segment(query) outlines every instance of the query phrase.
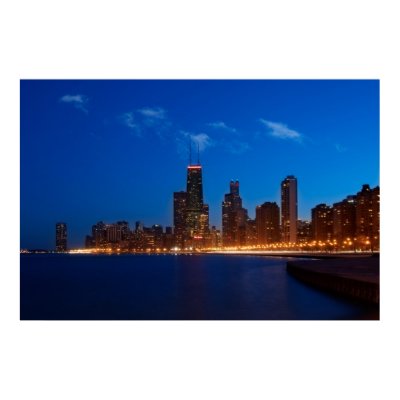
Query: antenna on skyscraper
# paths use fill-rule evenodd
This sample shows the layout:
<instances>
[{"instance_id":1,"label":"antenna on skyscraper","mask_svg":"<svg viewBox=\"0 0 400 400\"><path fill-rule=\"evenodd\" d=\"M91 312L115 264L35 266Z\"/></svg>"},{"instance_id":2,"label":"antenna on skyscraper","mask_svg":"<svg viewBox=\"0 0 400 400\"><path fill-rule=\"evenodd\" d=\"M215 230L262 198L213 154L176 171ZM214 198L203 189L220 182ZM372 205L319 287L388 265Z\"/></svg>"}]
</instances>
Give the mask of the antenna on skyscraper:
<instances>
[{"instance_id":1,"label":"antenna on skyscraper","mask_svg":"<svg viewBox=\"0 0 400 400\"><path fill-rule=\"evenodd\" d=\"M198 151L198 159L197 164L200 165L200 161L199 150L199 143L197 143Z\"/></svg>"},{"instance_id":2,"label":"antenna on skyscraper","mask_svg":"<svg viewBox=\"0 0 400 400\"><path fill-rule=\"evenodd\" d=\"M191 138L189 138L189 165L193 164L192 163L192 151L191 142Z\"/></svg>"}]
</instances>

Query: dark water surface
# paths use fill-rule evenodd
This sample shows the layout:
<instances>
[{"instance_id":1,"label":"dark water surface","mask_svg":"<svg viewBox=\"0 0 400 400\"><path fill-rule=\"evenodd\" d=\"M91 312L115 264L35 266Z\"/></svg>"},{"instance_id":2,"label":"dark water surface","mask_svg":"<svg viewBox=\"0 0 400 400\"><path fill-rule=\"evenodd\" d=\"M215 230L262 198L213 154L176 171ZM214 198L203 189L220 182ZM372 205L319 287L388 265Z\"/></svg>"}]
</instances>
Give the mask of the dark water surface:
<instances>
[{"instance_id":1,"label":"dark water surface","mask_svg":"<svg viewBox=\"0 0 400 400\"><path fill-rule=\"evenodd\" d=\"M311 320L378 319L378 308L351 302L315 289L298 281L286 272L286 259L255 256L197 255L38 255L21 255L20 284L20 318L24 320L208 320Z\"/></svg>"}]
</instances>

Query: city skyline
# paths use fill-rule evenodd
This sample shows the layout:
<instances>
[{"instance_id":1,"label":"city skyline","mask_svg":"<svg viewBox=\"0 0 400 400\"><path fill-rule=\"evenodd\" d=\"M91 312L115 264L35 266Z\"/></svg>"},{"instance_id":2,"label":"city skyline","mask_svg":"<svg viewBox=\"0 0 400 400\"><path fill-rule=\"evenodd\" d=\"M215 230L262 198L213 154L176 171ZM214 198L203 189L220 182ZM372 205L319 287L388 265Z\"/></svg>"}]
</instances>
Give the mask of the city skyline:
<instances>
[{"instance_id":1,"label":"city skyline","mask_svg":"<svg viewBox=\"0 0 400 400\"><path fill-rule=\"evenodd\" d=\"M185 189L184 169L189 160L187 144L190 139L198 146L203 170L204 203L209 204L210 224L221 228L221 206L228 182L232 179L240 181L243 205L254 219L256 207L266 202L280 202L280 182L285 176L294 175L298 178L298 218L311 220L311 209L321 203L333 204L358 191L362 184L379 185L379 81L21 81L21 248L54 248L54 224L61 219L67 223L70 247L82 247L84 236L95 221L140 220L146 225L173 226L173 193ZM318 112L313 120L306 120L313 110ZM117 101L111 104L110 99L118 93ZM315 134L322 126L324 134ZM126 99L131 93L130 108ZM116 112L125 107L126 112ZM260 110L267 105L267 111Z\"/></svg>"}]
</instances>

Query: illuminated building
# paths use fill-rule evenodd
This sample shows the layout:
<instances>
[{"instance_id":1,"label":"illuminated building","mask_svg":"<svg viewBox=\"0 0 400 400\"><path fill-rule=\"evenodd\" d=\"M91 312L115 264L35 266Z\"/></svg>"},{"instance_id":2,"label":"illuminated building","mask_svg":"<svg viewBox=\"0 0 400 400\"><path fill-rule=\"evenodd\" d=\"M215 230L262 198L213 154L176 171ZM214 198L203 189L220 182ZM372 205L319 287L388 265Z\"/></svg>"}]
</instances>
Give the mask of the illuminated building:
<instances>
[{"instance_id":1,"label":"illuminated building","mask_svg":"<svg viewBox=\"0 0 400 400\"><path fill-rule=\"evenodd\" d=\"M282 240L285 242L296 243L297 239L297 217L298 213L297 192L297 179L293 175L289 175L283 180L281 184L281 218Z\"/></svg>"},{"instance_id":2,"label":"illuminated building","mask_svg":"<svg viewBox=\"0 0 400 400\"><path fill-rule=\"evenodd\" d=\"M155 248L162 248L163 246L163 227L160 225L157 224L152 226L152 230L154 238L154 244Z\"/></svg>"},{"instance_id":3,"label":"illuminated building","mask_svg":"<svg viewBox=\"0 0 400 400\"><path fill-rule=\"evenodd\" d=\"M187 168L187 195L186 218L186 233L189 239L200 234L200 217L203 211L203 197L202 174L202 169L201 165L189 165Z\"/></svg>"},{"instance_id":4,"label":"illuminated building","mask_svg":"<svg viewBox=\"0 0 400 400\"><path fill-rule=\"evenodd\" d=\"M342 201L333 204L333 238L339 246L343 246L344 242L349 245L349 243L354 241L356 233L356 200L355 196L347 196L347 198Z\"/></svg>"},{"instance_id":5,"label":"illuminated building","mask_svg":"<svg viewBox=\"0 0 400 400\"><path fill-rule=\"evenodd\" d=\"M333 217L332 208L325 204L319 204L311 210L312 218L312 224L311 222L312 230L312 238L317 241L325 242L325 241L333 239Z\"/></svg>"},{"instance_id":6,"label":"illuminated building","mask_svg":"<svg viewBox=\"0 0 400 400\"><path fill-rule=\"evenodd\" d=\"M257 234L256 221L257 220L248 218L246 224L246 245L256 245L257 243Z\"/></svg>"},{"instance_id":7,"label":"illuminated building","mask_svg":"<svg viewBox=\"0 0 400 400\"><path fill-rule=\"evenodd\" d=\"M155 248L155 234L153 228L145 227L143 227L142 235L141 238L140 247L142 250L146 250L150 249L151 250Z\"/></svg>"},{"instance_id":8,"label":"illuminated building","mask_svg":"<svg viewBox=\"0 0 400 400\"><path fill-rule=\"evenodd\" d=\"M56 224L56 251L59 252L65 252L67 249L67 227L66 223L60 222Z\"/></svg>"},{"instance_id":9,"label":"illuminated building","mask_svg":"<svg viewBox=\"0 0 400 400\"><path fill-rule=\"evenodd\" d=\"M356 198L356 233L357 245L361 248L375 250L379 249L380 223L380 191L379 186L371 189L369 185L365 184L360 192L357 193Z\"/></svg>"},{"instance_id":10,"label":"illuminated building","mask_svg":"<svg viewBox=\"0 0 400 400\"><path fill-rule=\"evenodd\" d=\"M297 223L297 242L300 244L308 243L312 238L312 235L311 222L306 220L298 220Z\"/></svg>"},{"instance_id":11,"label":"illuminated building","mask_svg":"<svg viewBox=\"0 0 400 400\"><path fill-rule=\"evenodd\" d=\"M203 202L203 194L202 167L198 160L197 164L192 165L191 162L187 169L186 211L185 214L185 235L184 239L186 247L204 247L209 234L209 206Z\"/></svg>"},{"instance_id":12,"label":"illuminated building","mask_svg":"<svg viewBox=\"0 0 400 400\"><path fill-rule=\"evenodd\" d=\"M107 242L106 231L106 225L101 221L96 224L92 226L92 238L93 244L95 248L100 248L106 246Z\"/></svg>"},{"instance_id":13,"label":"illuminated building","mask_svg":"<svg viewBox=\"0 0 400 400\"><path fill-rule=\"evenodd\" d=\"M246 229L246 225L248 218L247 210L242 207L242 200L239 193L239 181L232 181L230 183L230 192L224 196L224 200L222 203L222 238L224 246L237 246L246 244L246 240L247 234Z\"/></svg>"},{"instance_id":14,"label":"illuminated building","mask_svg":"<svg viewBox=\"0 0 400 400\"><path fill-rule=\"evenodd\" d=\"M211 237L211 241L210 246L211 246L215 248L221 247L222 243L221 233L219 229L218 231L215 226L212 226L210 234Z\"/></svg>"},{"instance_id":15,"label":"illuminated building","mask_svg":"<svg viewBox=\"0 0 400 400\"><path fill-rule=\"evenodd\" d=\"M203 204L202 211L200 215L200 234L202 238L202 245L203 247L207 247L210 245L211 241L210 233L209 228L209 208L208 204Z\"/></svg>"},{"instance_id":16,"label":"illuminated building","mask_svg":"<svg viewBox=\"0 0 400 400\"><path fill-rule=\"evenodd\" d=\"M174 226L175 246L182 248L184 247L184 238L186 230L186 211L187 197L187 193L183 191L178 192L174 192L173 197L173 220Z\"/></svg>"},{"instance_id":17,"label":"illuminated building","mask_svg":"<svg viewBox=\"0 0 400 400\"><path fill-rule=\"evenodd\" d=\"M279 206L274 202L266 202L261 205L256 207L256 220L257 244L262 245L276 243L280 241Z\"/></svg>"},{"instance_id":18,"label":"illuminated building","mask_svg":"<svg viewBox=\"0 0 400 400\"><path fill-rule=\"evenodd\" d=\"M118 221L117 224L117 228L119 232L118 234L119 238L119 240L124 241L129 240L130 238L130 234L129 225L127 221Z\"/></svg>"}]
</instances>

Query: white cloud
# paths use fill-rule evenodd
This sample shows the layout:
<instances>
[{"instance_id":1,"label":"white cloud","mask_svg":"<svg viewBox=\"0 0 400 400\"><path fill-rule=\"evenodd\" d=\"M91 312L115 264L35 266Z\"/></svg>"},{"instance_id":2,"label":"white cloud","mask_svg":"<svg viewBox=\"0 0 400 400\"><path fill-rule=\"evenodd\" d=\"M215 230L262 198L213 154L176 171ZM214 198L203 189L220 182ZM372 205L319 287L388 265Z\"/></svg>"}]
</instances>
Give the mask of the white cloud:
<instances>
[{"instance_id":1,"label":"white cloud","mask_svg":"<svg viewBox=\"0 0 400 400\"><path fill-rule=\"evenodd\" d=\"M87 105L88 101L88 97L82 94L72 95L67 94L67 95L62 96L59 100L60 100L60 102L68 103L72 105L76 108L86 113L88 113Z\"/></svg>"},{"instance_id":2,"label":"white cloud","mask_svg":"<svg viewBox=\"0 0 400 400\"><path fill-rule=\"evenodd\" d=\"M238 132L237 131L236 129L227 125L222 121L217 121L219 122L214 122L206 124L209 126L216 129L220 129L228 131L234 133Z\"/></svg>"},{"instance_id":3,"label":"white cloud","mask_svg":"<svg viewBox=\"0 0 400 400\"><path fill-rule=\"evenodd\" d=\"M190 140L196 147L196 151L198 146L200 152L204 151L206 148L214 145L214 143L210 137L210 136L204 133L195 134L189 132L181 131L182 135L186 138L190 139Z\"/></svg>"},{"instance_id":4,"label":"white cloud","mask_svg":"<svg viewBox=\"0 0 400 400\"><path fill-rule=\"evenodd\" d=\"M141 114L145 117L152 119L156 119L161 120L166 118L166 112L163 108L159 107L152 108L146 107L147 108L138 109L137 112Z\"/></svg>"},{"instance_id":5,"label":"white cloud","mask_svg":"<svg viewBox=\"0 0 400 400\"><path fill-rule=\"evenodd\" d=\"M302 135L298 132L294 130L287 127L287 125L281 123L275 122L273 122L263 119L258 120L266 127L268 128L268 133L272 136L281 139L291 139L300 142L302 139Z\"/></svg>"},{"instance_id":6,"label":"white cloud","mask_svg":"<svg viewBox=\"0 0 400 400\"><path fill-rule=\"evenodd\" d=\"M122 124L131 129L135 134L139 135L141 131L139 124L136 123L133 112L127 112L123 114L119 117L119 118Z\"/></svg>"}]
</instances>

